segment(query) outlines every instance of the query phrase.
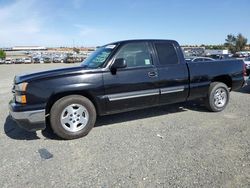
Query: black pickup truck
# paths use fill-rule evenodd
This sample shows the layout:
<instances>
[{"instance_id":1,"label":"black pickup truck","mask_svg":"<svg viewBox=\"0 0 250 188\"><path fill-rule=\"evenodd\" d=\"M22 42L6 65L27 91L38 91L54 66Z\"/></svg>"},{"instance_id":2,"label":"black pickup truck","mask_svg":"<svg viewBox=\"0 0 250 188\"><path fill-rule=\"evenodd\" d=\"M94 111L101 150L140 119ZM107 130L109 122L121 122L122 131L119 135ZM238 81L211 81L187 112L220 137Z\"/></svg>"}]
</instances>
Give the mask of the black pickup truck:
<instances>
[{"instance_id":1,"label":"black pickup truck","mask_svg":"<svg viewBox=\"0 0 250 188\"><path fill-rule=\"evenodd\" d=\"M10 114L19 125L27 130L34 131L50 126L57 135L65 139L72 139L81 137L87 135L95 123L97 115L106 115L126 111L155 106L186 101L200 98L204 99L206 105L210 111L216 112L221 111L227 106L229 99L229 91L241 88L244 84L244 63L240 60L214 61L186 63L181 49L178 43L172 40L131 40L112 43L99 48L79 66L52 70L19 76L15 76L13 90L14 96L13 100L9 103Z\"/></svg>"}]
</instances>

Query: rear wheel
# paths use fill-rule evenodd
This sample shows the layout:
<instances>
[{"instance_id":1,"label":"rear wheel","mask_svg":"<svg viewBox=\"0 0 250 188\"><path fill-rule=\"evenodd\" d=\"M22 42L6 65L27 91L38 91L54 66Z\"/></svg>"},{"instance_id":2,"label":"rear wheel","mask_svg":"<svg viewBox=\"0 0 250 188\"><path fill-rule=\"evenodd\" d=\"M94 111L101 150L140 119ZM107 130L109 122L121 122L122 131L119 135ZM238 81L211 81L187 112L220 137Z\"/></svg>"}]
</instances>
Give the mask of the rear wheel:
<instances>
[{"instance_id":1,"label":"rear wheel","mask_svg":"<svg viewBox=\"0 0 250 188\"><path fill-rule=\"evenodd\" d=\"M218 82L214 82L210 84L210 86L207 98L206 98L205 102L208 109L209 110L213 112L218 112L224 110L228 103L229 99L229 92L228 88L224 83Z\"/></svg>"},{"instance_id":2,"label":"rear wheel","mask_svg":"<svg viewBox=\"0 0 250 188\"><path fill-rule=\"evenodd\" d=\"M60 137L64 139L74 139L82 137L88 134L89 131L91 130L95 123L96 119L96 112L95 108L93 104L90 100L85 97L77 95L71 95L62 98L55 102L51 109L50 114L50 120L51 126L54 132Z\"/></svg>"}]
</instances>

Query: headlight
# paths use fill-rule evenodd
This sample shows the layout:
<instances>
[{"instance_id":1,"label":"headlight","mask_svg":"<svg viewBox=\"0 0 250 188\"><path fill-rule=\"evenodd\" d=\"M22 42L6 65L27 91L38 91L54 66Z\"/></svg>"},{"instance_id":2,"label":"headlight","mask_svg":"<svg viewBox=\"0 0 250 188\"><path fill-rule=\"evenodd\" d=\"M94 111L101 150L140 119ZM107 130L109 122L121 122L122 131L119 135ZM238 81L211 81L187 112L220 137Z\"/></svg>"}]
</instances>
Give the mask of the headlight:
<instances>
[{"instance_id":1,"label":"headlight","mask_svg":"<svg viewBox=\"0 0 250 188\"><path fill-rule=\"evenodd\" d=\"M15 90L18 91L25 92L27 88L28 83L26 82L25 82L15 85Z\"/></svg>"},{"instance_id":2,"label":"headlight","mask_svg":"<svg viewBox=\"0 0 250 188\"><path fill-rule=\"evenodd\" d=\"M28 83L26 82L22 82L24 83L16 84L14 89L15 91L15 98L16 102L23 104L26 104L27 102L26 97L27 96L23 93L26 92Z\"/></svg>"}]
</instances>

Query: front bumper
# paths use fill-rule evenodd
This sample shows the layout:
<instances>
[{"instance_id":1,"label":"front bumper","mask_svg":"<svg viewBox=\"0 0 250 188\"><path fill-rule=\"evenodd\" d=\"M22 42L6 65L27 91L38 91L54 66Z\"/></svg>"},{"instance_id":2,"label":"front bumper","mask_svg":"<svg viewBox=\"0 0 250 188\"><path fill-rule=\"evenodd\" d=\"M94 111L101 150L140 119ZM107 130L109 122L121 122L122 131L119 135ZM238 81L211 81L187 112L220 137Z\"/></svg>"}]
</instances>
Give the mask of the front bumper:
<instances>
[{"instance_id":1,"label":"front bumper","mask_svg":"<svg viewBox=\"0 0 250 188\"><path fill-rule=\"evenodd\" d=\"M22 111L15 111L15 103L10 103L9 105L9 109L10 115L17 123L20 127L25 129L29 131L33 131L42 130L46 128L45 113L45 109L36 110Z\"/></svg>"}]
</instances>

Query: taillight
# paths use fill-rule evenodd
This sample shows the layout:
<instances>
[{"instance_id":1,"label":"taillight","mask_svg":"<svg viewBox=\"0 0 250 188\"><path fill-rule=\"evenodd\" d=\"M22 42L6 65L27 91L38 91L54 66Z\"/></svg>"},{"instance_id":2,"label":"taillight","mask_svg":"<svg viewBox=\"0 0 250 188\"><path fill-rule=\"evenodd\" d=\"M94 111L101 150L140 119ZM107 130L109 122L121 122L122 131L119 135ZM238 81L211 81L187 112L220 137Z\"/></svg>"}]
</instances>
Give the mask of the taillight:
<instances>
[{"instance_id":1,"label":"taillight","mask_svg":"<svg viewBox=\"0 0 250 188\"><path fill-rule=\"evenodd\" d=\"M243 64L243 76L247 76L246 68L246 64L244 62Z\"/></svg>"}]
</instances>

